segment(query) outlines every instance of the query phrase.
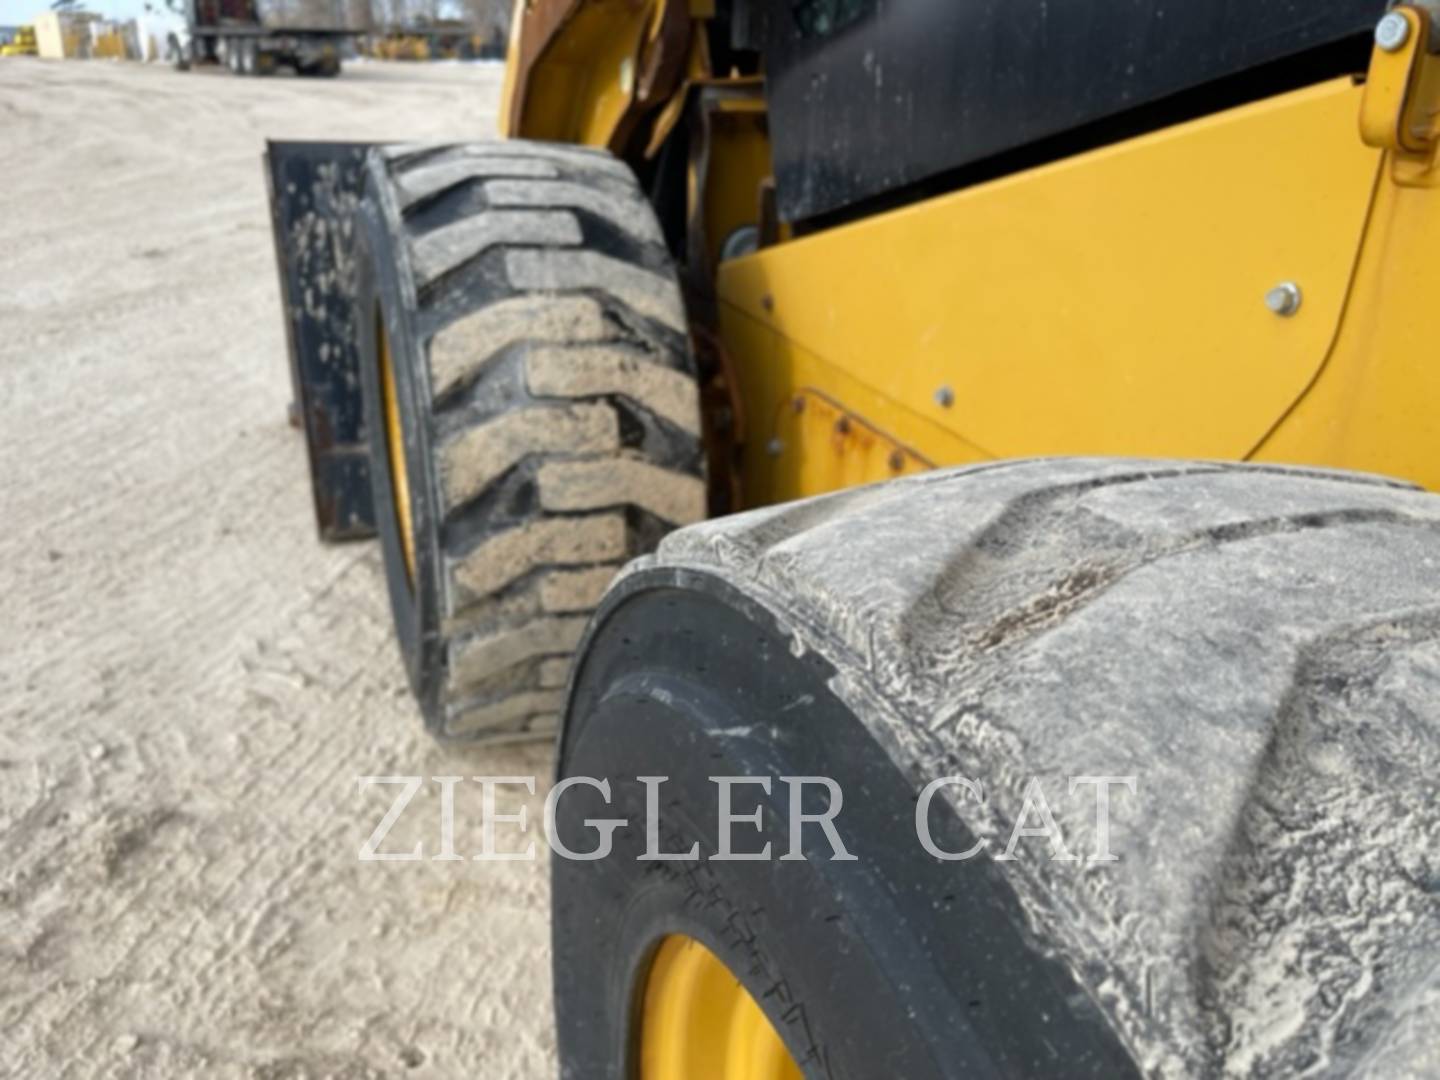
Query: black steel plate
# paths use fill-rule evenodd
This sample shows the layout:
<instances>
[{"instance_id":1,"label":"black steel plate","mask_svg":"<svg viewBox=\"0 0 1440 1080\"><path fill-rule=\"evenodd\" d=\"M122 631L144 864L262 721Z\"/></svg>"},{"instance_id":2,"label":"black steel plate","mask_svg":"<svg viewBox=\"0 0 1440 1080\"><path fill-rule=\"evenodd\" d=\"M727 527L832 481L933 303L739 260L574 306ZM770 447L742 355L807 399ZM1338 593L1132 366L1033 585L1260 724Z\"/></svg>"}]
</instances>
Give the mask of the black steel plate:
<instances>
[{"instance_id":1,"label":"black steel plate","mask_svg":"<svg viewBox=\"0 0 1440 1080\"><path fill-rule=\"evenodd\" d=\"M354 232L353 215L363 189L363 163L371 143L267 142L266 169L294 393L306 434L318 527L322 539L337 540L374 536L375 526L359 376L353 262L350 255Z\"/></svg>"},{"instance_id":2,"label":"black steel plate","mask_svg":"<svg viewBox=\"0 0 1440 1080\"><path fill-rule=\"evenodd\" d=\"M760 2L768 18L766 65L779 212L786 221L804 221L1187 91L1366 34L1386 9L1385 0L796 0Z\"/></svg>"}]
</instances>

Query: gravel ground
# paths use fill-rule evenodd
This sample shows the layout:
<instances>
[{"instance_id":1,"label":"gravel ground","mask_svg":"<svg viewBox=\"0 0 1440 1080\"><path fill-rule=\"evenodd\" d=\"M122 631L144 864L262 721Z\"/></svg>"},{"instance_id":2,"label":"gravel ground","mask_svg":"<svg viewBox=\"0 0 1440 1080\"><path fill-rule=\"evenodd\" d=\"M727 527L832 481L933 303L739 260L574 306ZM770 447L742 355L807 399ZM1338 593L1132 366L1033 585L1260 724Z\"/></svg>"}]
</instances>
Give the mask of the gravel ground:
<instances>
[{"instance_id":1,"label":"gravel ground","mask_svg":"<svg viewBox=\"0 0 1440 1080\"><path fill-rule=\"evenodd\" d=\"M544 862L360 862L357 854L395 790L358 785L359 775L540 775L530 812L537 821L550 748L464 751L436 747L421 734L391 635L378 554L373 544L323 548L315 539L302 439L285 421L289 379L260 160L263 138L471 138L493 133L499 67L357 65L338 80L252 79L103 62L59 63L0 60L4 241L0 272L0 614L0 1074L28 1077L553 1076L550 1004L547 871ZM438 843L434 786L403 815L385 850ZM479 785L458 789L457 850L478 850Z\"/></svg>"}]
</instances>

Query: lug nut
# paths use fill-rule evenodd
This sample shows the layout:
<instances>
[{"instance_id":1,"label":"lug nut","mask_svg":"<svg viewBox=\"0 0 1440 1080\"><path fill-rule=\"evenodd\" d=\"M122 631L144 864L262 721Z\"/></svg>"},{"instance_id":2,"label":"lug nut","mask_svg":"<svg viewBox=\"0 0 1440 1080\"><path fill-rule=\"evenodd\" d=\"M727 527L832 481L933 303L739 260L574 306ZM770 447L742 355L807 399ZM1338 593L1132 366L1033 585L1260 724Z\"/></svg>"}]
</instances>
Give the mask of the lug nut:
<instances>
[{"instance_id":1,"label":"lug nut","mask_svg":"<svg viewBox=\"0 0 1440 1080\"><path fill-rule=\"evenodd\" d=\"M952 406L954 401L954 391L947 385L942 385L934 392L934 399L937 404L943 408L948 408Z\"/></svg>"},{"instance_id":2,"label":"lug nut","mask_svg":"<svg viewBox=\"0 0 1440 1080\"><path fill-rule=\"evenodd\" d=\"M1410 32L1410 23L1401 13L1392 11L1381 18L1375 28L1374 37L1377 46L1383 51L1392 53L1397 51L1407 42Z\"/></svg>"}]
</instances>

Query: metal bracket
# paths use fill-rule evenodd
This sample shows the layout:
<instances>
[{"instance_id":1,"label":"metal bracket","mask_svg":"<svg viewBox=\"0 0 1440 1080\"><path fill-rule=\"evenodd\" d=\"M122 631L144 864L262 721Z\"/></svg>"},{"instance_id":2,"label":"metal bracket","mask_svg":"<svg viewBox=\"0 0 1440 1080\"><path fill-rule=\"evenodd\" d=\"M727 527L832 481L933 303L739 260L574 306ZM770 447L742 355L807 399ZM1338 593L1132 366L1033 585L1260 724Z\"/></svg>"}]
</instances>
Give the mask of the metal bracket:
<instances>
[{"instance_id":1,"label":"metal bracket","mask_svg":"<svg viewBox=\"0 0 1440 1080\"><path fill-rule=\"evenodd\" d=\"M1360 134L1366 145L1423 160L1427 168L1440 139L1440 59L1432 48L1432 36L1436 21L1427 8L1414 4L1402 4L1389 11L1378 24L1361 107Z\"/></svg>"}]
</instances>

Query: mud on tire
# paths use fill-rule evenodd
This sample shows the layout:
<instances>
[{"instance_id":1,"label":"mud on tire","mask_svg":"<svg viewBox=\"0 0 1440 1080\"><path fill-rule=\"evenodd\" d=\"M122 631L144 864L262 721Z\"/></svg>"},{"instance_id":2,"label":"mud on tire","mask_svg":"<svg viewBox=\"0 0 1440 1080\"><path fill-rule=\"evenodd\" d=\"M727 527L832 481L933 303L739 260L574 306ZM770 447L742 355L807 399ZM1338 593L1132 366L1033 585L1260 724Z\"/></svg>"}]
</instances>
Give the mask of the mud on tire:
<instances>
[{"instance_id":1,"label":"mud on tire","mask_svg":"<svg viewBox=\"0 0 1440 1080\"><path fill-rule=\"evenodd\" d=\"M629 169L602 151L506 141L444 146L391 146L371 152L358 240L361 366L378 523L400 644L428 728L438 735L499 741L540 736L554 731L575 646L603 590L626 559L651 550L670 529L703 518L705 503L698 397L682 301L659 228ZM387 335L406 484L395 484L380 355ZM402 541L403 510L408 507L414 544L412 571Z\"/></svg>"}]
</instances>

